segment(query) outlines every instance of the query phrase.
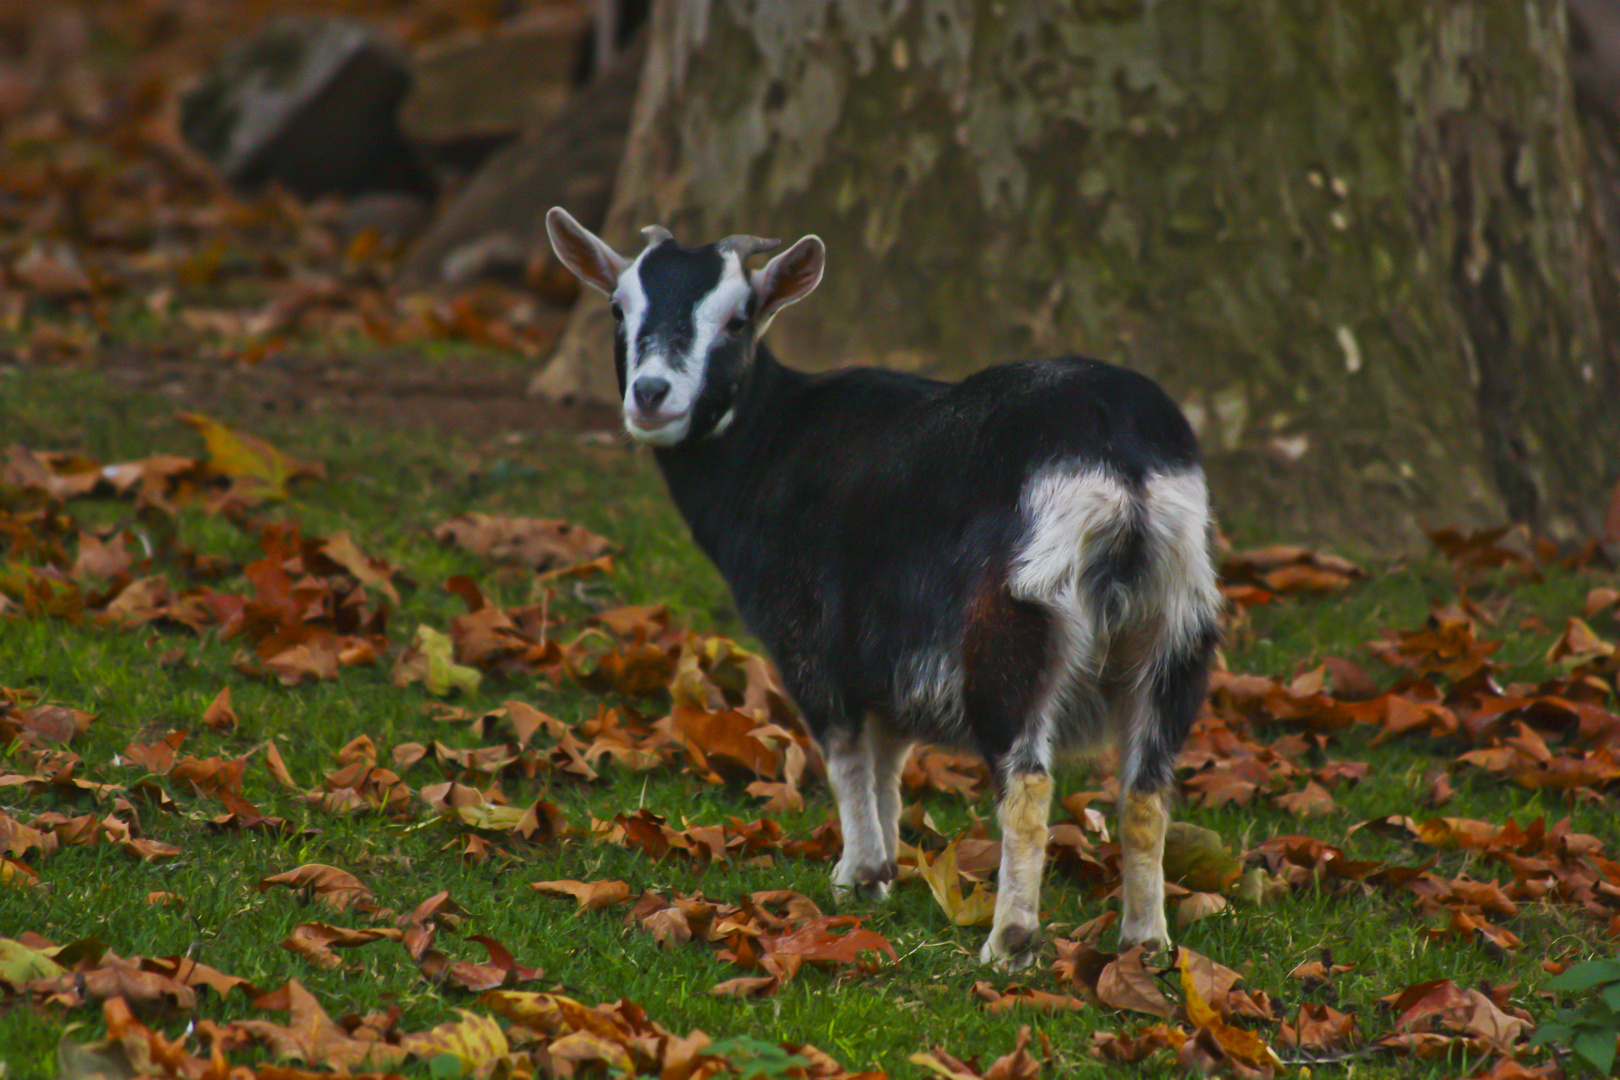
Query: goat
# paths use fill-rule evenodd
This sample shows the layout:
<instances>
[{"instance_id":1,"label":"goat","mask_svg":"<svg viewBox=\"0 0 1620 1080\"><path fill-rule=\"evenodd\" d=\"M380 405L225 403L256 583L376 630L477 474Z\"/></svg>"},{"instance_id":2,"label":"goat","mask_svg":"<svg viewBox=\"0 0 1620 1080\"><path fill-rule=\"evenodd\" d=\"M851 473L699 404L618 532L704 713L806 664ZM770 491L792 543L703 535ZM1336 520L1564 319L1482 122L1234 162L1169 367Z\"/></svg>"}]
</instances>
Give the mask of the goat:
<instances>
[{"instance_id":1,"label":"goat","mask_svg":"<svg viewBox=\"0 0 1620 1080\"><path fill-rule=\"evenodd\" d=\"M816 289L824 272L825 245L808 235L751 272L744 263L780 243L742 235L688 250L660 226L645 228L646 248L628 260L557 207L546 221L555 254L585 283L608 295L616 322L615 363L625 426L654 456L694 539L727 581L746 624L767 648L825 757L845 845L832 877L835 890L884 897L897 872L899 780L909 747L920 740L979 752L993 776L1003 843L993 926L980 958L1022 967L1039 941L1039 903L1055 755L1114 739L1120 756L1123 893L1120 942L1167 948L1162 859L1173 765L1205 694L1221 600L1209 554L1210 512L1195 436L1177 406L1153 380L1125 369L1075 356L991 367L954 384L868 367L810 375L780 364L760 340L778 311Z\"/></svg>"}]
</instances>

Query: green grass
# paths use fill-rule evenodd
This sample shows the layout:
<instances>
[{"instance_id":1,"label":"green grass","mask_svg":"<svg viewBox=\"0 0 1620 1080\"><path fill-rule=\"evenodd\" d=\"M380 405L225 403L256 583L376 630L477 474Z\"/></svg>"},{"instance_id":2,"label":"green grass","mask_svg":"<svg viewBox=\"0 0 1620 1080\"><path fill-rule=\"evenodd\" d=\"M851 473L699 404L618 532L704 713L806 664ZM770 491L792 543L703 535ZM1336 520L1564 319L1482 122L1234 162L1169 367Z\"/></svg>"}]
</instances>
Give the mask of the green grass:
<instances>
[{"instance_id":1,"label":"green grass","mask_svg":"<svg viewBox=\"0 0 1620 1080\"><path fill-rule=\"evenodd\" d=\"M660 950L617 909L576 916L571 902L537 898L527 884L553 878L623 878L634 890L698 892L722 901L756 889L794 887L834 911L827 866L779 858L770 867L696 866L577 838L550 845L507 844L517 857L467 866L455 854L466 829L436 820L417 802L411 818L325 815L273 782L261 747L274 740L301 786L316 787L350 739L369 734L383 754L406 740L477 746L466 726L436 719L422 686L394 687L383 665L343 669L338 680L290 688L241 676L230 666L239 644L148 628L130 632L53 620L0 620L0 683L95 713L88 735L74 745L86 778L131 785L139 771L112 763L127 744L190 728L182 754L250 757L243 794L298 827L293 837L211 831L218 801L168 786L179 812L140 805L141 835L183 849L172 863L143 863L111 844L66 847L30 862L40 873L39 889L0 888L0 937L35 931L61 944L93 937L122 956L190 956L271 990L299 978L334 1017L399 1007L401 1030L425 1030L470 1005L473 996L427 983L401 947L385 940L344 952L347 968L322 971L278 945L301 922L373 925L359 912L335 913L285 889L258 890L262 878L308 862L332 863L360 877L381 906L403 913L443 888L469 913L460 934L441 933L437 946L453 959L484 960L468 933L492 936L565 993L588 1003L629 998L669 1030L814 1044L848 1066L921 1076L906 1056L935 1044L988 1065L1027 1022L1053 1042L1059 1074L1103 1070L1086 1053L1092 1031L1136 1028L1147 1021L1092 1008L1068 1015L989 1014L970 991L975 980L1008 981L976 964L983 931L952 927L919 882L903 886L867 922L893 942L901 960L845 987L812 970L761 1002L711 997L707 988L738 973L696 944ZM555 602L571 635L597 607L668 602L679 623L701 632L743 634L722 582L690 545L647 455L554 432L493 433L482 442L345 422L340 416L284 418L216 399L207 410L329 470L268 514L324 536L344 528L415 581L389 625L392 642L403 645L419 622L443 628L464 606L441 586L451 574L469 574L503 606L537 601L535 581L433 543L429 528L464 511L565 517L609 536L623 547L611 579L561 583ZM1513 997L1536 1011L1541 957L1602 950L1596 926L1561 908L1528 906L1507 924L1526 944L1510 957L1458 942L1427 942L1409 901L1302 893L1259 909L1237 907L1180 932L1178 941L1244 972L1247 986L1269 992L1290 1018L1305 997L1286 972L1325 949L1356 969L1337 980L1335 1006L1358 1013L1365 1032L1386 1029L1375 999L1425 979L1448 977L1465 986L1518 981ZM1260 607L1225 651L1233 670L1288 674L1331 654L1353 657L1385 685L1392 679L1360 646L1386 629L1412 626L1453 592L1449 567L1419 559L1381 568L1344 595ZM87 372L24 369L0 375L0 446L77 450L106 461L199 450L169 397L129 394ZM1410 738L1379 745L1356 730L1331 740L1319 757L1369 762L1367 781L1334 791L1339 810L1305 822L1263 805L1217 811L1181 808L1179 816L1217 830L1239 850L1278 834L1304 832L1343 847L1352 858L1420 861L1412 846L1347 827L1368 818L1411 812L1430 775L1460 752L1454 744ZM760 814L741 789L711 787L686 774L608 769L601 784L502 780L514 805L546 797L575 825L645 806L678 823L711 824ZM1544 678L1542 656L1595 577L1549 571L1539 583L1498 586L1487 602L1498 620L1508 678ZM1573 804L1465 771L1445 815L1493 820L1571 817L1575 828L1617 843L1612 801ZM19 1075L51 1075L58 1039L95 1039L102 1027L99 1010L45 1011L0 1000L0 1057ZM474 714L515 697L571 721L592 715L603 699L534 678L487 677L477 693L453 701ZM241 562L257 556L255 542L225 520L187 511L176 520L181 544ZM107 814L110 801L0 787L0 808L24 820L45 811ZM1095 915L1102 903L1052 874L1045 895L1047 921L1071 926ZM928 794L923 801L947 835L992 816L989 806ZM1354 1062L1355 1076L1449 1075L1456 1064L1373 1058ZM197 726L204 707L229 685L241 727L222 736ZM779 819L797 836L833 817L825 789L807 785L807 809ZM260 1015L239 992L224 1001L203 990L195 1015L221 1021ZM85 523L130 521L130 504L102 499L69 507ZM1435 872L1493 878L1499 871L1468 854L1445 853ZM446 777L427 761L403 774L413 790ZM176 1036L192 1016L157 1012L146 1020ZM160 890L184 896L182 907L150 907L143 898ZM1065 791L1097 782L1079 768L1062 778ZM1146 1067L1150 1075L1176 1071L1164 1056ZM1021 980L1051 988L1044 966ZM412 1062L406 1075L429 1076L427 1063Z\"/></svg>"}]
</instances>

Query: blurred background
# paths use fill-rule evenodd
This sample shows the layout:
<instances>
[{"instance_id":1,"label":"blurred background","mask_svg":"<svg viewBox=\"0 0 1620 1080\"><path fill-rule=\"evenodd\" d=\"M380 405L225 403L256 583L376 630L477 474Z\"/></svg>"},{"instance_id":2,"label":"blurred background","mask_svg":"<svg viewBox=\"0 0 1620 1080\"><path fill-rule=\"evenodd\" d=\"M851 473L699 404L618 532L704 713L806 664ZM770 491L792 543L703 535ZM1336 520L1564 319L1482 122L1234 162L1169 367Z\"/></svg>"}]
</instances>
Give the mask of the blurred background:
<instances>
[{"instance_id":1,"label":"blurred background","mask_svg":"<svg viewBox=\"0 0 1620 1080\"><path fill-rule=\"evenodd\" d=\"M1387 551L1419 539L1424 526L1523 522L1556 541L1620 531L1620 145L1620 3L1615 0L1156 0L241 0L109 0L0 6L0 365L97 365L184 397L220 371L251 371L279 409L352 408L484 424L612 425L607 307L578 291L544 247L543 211L559 203L626 253L640 249L639 226L660 222L691 246L733 232L825 238L830 268L819 294L775 323L771 343L787 363L815 370L862 362L955 377L1000 360L1074 350L1138 368L1166 384L1200 432L1226 527ZM414 364L442 341L470 341L525 358L521 376L467 354L458 366Z\"/></svg>"}]
</instances>

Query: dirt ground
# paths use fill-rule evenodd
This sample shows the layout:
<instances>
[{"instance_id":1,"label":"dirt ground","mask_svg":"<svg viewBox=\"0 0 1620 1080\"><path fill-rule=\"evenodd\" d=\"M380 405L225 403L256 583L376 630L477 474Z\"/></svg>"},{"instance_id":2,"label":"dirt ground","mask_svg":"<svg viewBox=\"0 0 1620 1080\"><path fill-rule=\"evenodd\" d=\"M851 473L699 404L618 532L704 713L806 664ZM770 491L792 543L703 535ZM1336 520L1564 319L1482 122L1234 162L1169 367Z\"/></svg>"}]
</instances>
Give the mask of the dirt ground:
<instances>
[{"instance_id":1,"label":"dirt ground","mask_svg":"<svg viewBox=\"0 0 1620 1080\"><path fill-rule=\"evenodd\" d=\"M616 434L621 426L615 409L591 403L565 403L529 396L526 386L534 368L524 362L486 355L430 356L406 346L368 351L288 351L251 366L217 363L121 346L102 353L95 366L108 380L134 393L164 395L194 411L231 413L244 418L275 416L282 419L342 413L358 424L430 431L476 441L506 431Z\"/></svg>"}]
</instances>

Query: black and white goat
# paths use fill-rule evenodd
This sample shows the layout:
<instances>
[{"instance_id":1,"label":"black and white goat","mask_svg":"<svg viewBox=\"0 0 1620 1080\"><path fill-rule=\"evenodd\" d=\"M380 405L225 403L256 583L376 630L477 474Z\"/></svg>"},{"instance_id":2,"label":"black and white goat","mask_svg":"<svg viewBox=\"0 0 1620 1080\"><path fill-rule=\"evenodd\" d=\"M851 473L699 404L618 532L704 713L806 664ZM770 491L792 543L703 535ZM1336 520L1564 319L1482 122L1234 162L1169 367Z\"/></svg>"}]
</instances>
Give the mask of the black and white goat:
<instances>
[{"instance_id":1,"label":"black and white goat","mask_svg":"<svg viewBox=\"0 0 1620 1080\"><path fill-rule=\"evenodd\" d=\"M917 740L978 751L995 777L1003 844L994 924L982 958L1022 964L1036 943L1054 756L1113 739L1121 758L1122 944L1168 943L1163 897L1164 790L1206 688L1221 599L1208 552L1209 508L1194 435L1172 400L1150 378L1101 362L1071 357L993 367L954 384L864 367L811 376L781 365L758 340L780 309L809 295L823 276L825 246L809 235L752 272L745 262L778 243L740 235L694 249L681 248L663 227L645 228L646 248L628 260L557 207L546 220L555 253L581 280L609 295L616 324L615 361L628 433L650 446L693 536L729 583L743 617L771 654L825 755L845 841L834 886L883 896L896 873L900 773L909 747Z\"/></svg>"}]
</instances>

